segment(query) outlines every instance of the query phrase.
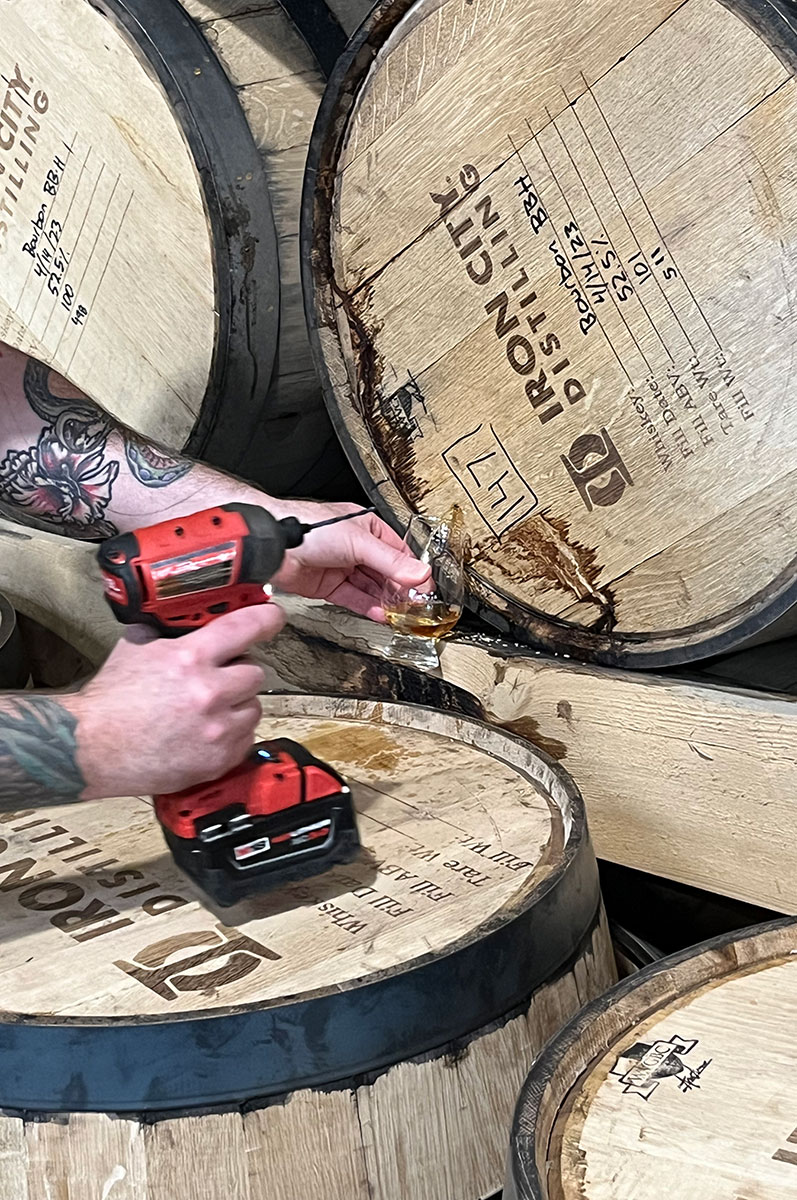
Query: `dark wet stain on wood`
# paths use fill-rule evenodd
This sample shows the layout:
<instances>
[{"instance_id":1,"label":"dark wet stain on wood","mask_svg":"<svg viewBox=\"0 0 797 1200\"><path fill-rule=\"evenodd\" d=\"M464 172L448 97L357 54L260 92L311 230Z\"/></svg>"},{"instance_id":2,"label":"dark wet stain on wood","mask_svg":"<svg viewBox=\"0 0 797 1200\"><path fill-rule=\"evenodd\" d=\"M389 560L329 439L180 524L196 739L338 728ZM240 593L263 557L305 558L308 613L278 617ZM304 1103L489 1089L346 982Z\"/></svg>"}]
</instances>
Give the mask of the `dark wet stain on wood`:
<instances>
[{"instance_id":1,"label":"dark wet stain on wood","mask_svg":"<svg viewBox=\"0 0 797 1200\"><path fill-rule=\"evenodd\" d=\"M290 627L282 640L293 637L311 653L317 650L323 662L325 656L333 651L336 667L334 681L319 673L319 684L333 692L373 700L392 700L422 705L483 720L486 716L484 709L475 696L464 689L439 678L373 655L343 648L325 638Z\"/></svg>"},{"instance_id":2,"label":"dark wet stain on wood","mask_svg":"<svg viewBox=\"0 0 797 1200\"><path fill-rule=\"evenodd\" d=\"M364 769L391 774L411 753L394 739L383 726L346 724L335 721L325 723L312 730L304 739L310 751L322 760L335 763L343 773Z\"/></svg>"},{"instance_id":3,"label":"dark wet stain on wood","mask_svg":"<svg viewBox=\"0 0 797 1200\"><path fill-rule=\"evenodd\" d=\"M557 717L565 721L570 729L573 725L573 715L572 706L569 701L561 700L557 704L556 713Z\"/></svg>"},{"instance_id":4,"label":"dark wet stain on wood","mask_svg":"<svg viewBox=\"0 0 797 1200\"><path fill-rule=\"evenodd\" d=\"M409 433L391 424L381 407L382 381L384 363L374 344L382 328L370 314L371 290L369 285L360 290L356 296L345 293L333 283L337 295L347 316L357 374L357 408L363 419L370 439L388 475L410 507L419 510L429 489L428 483L419 477L413 439Z\"/></svg>"},{"instance_id":5,"label":"dark wet stain on wood","mask_svg":"<svg viewBox=\"0 0 797 1200\"><path fill-rule=\"evenodd\" d=\"M531 717L522 717L509 721L501 722L500 727L525 739L546 753L556 761L560 761L567 756L567 747L563 742L540 733L538 721Z\"/></svg>"},{"instance_id":6,"label":"dark wet stain on wood","mask_svg":"<svg viewBox=\"0 0 797 1200\"><path fill-rule=\"evenodd\" d=\"M616 623L615 599L609 588L600 586L599 579L602 570L595 551L571 538L569 524L562 518L539 514L531 517L506 536L502 543L500 560L492 559L483 551L480 556L483 561L490 562L516 587L537 579L557 590L596 607L600 612L589 628L595 632L611 632Z\"/></svg>"}]
</instances>

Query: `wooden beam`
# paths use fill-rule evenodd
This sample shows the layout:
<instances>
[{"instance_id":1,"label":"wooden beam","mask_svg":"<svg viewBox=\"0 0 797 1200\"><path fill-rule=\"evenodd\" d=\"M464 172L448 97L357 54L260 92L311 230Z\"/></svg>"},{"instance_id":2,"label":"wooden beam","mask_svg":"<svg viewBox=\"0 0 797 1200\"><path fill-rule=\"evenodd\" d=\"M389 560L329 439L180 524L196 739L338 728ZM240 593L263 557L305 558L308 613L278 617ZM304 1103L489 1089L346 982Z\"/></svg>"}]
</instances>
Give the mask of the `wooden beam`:
<instances>
[{"instance_id":1,"label":"wooden beam","mask_svg":"<svg viewBox=\"0 0 797 1200\"><path fill-rule=\"evenodd\" d=\"M521 734L562 762L577 782L585 798L594 846L600 858L787 913L797 913L797 701L793 698L588 666L519 650L488 636L472 642L453 640L443 648L439 682L394 665L378 653L389 639L389 632L326 605L287 600L291 627L264 656L270 667L269 685L276 689L352 691L371 696L394 696L474 711L474 700L485 719Z\"/></svg>"},{"instance_id":2,"label":"wooden beam","mask_svg":"<svg viewBox=\"0 0 797 1200\"><path fill-rule=\"evenodd\" d=\"M17 610L59 635L95 665L101 662L119 638L119 627L104 599L101 577L96 559L97 546L23 527L0 518L0 587Z\"/></svg>"}]
</instances>

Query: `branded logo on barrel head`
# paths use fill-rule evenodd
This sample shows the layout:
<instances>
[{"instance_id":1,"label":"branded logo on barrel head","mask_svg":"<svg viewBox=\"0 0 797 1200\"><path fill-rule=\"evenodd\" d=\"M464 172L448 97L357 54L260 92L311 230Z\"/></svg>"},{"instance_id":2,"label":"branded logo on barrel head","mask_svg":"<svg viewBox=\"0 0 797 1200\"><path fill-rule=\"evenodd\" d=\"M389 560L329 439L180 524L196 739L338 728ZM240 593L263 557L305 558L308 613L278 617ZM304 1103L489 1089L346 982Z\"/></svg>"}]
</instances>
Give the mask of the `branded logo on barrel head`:
<instances>
[{"instance_id":1,"label":"branded logo on barrel head","mask_svg":"<svg viewBox=\"0 0 797 1200\"><path fill-rule=\"evenodd\" d=\"M636 1042L619 1057L609 1074L621 1080L624 1093L638 1094L647 1101L664 1079L673 1079L684 1093L700 1086L699 1079L712 1060L705 1060L696 1068L684 1062L682 1057L692 1052L698 1043L697 1039L687 1040L674 1036L668 1040L658 1040L652 1043Z\"/></svg>"},{"instance_id":2,"label":"branded logo on barrel head","mask_svg":"<svg viewBox=\"0 0 797 1200\"><path fill-rule=\"evenodd\" d=\"M575 485L588 511L592 511L594 506L605 507L615 504L622 496L628 485L633 486L633 479L606 429L602 428L599 433L582 434L574 440L567 455L561 455L562 461Z\"/></svg>"},{"instance_id":3,"label":"branded logo on barrel head","mask_svg":"<svg viewBox=\"0 0 797 1200\"><path fill-rule=\"evenodd\" d=\"M282 956L234 928L217 924L213 930L190 931L162 939L145 947L135 955L133 962L118 959L114 965L167 1001L175 1001L182 992L203 992L224 987L249 975L266 960L277 961Z\"/></svg>"},{"instance_id":4,"label":"branded logo on barrel head","mask_svg":"<svg viewBox=\"0 0 797 1200\"><path fill-rule=\"evenodd\" d=\"M427 406L421 389L414 377L409 373L407 382L390 395L382 399L381 408L385 417L394 428L415 440L424 437L419 418L419 409L424 415L428 414Z\"/></svg>"}]
</instances>

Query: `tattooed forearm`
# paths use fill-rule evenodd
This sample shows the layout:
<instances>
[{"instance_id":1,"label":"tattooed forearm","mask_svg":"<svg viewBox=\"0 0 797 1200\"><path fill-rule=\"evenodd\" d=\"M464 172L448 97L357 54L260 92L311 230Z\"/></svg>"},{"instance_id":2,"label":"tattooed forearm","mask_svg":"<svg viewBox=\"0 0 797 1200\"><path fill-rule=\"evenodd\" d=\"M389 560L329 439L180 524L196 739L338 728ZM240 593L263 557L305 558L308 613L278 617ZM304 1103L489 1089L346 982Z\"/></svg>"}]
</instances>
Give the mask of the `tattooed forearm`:
<instances>
[{"instance_id":1,"label":"tattooed forearm","mask_svg":"<svg viewBox=\"0 0 797 1200\"><path fill-rule=\"evenodd\" d=\"M134 482L148 489L164 488L186 476L195 463L153 443L126 428L51 369L30 357L26 360L22 382L26 404L44 425L35 443L24 448L7 448L0 465L0 502L10 507L18 520L42 528L51 528L79 539L96 540L113 536L119 530L108 514L114 515L113 493L125 461Z\"/></svg>"},{"instance_id":2,"label":"tattooed forearm","mask_svg":"<svg viewBox=\"0 0 797 1200\"><path fill-rule=\"evenodd\" d=\"M78 801L85 787L85 781L76 760L76 735L77 721L74 715L53 698L33 694L19 697L0 696L0 810L7 810L26 805L57 805Z\"/></svg>"},{"instance_id":3,"label":"tattooed forearm","mask_svg":"<svg viewBox=\"0 0 797 1200\"><path fill-rule=\"evenodd\" d=\"M20 510L20 518L30 517L34 523L58 528L76 537L90 539L112 536L118 530L105 516L113 484L119 473L119 462L105 460L105 451L112 423L109 416L37 361L29 358L24 373L24 392L31 409L46 423L35 445L24 449L10 449L0 464L0 489L6 501ZM52 380L63 384L63 395L52 391Z\"/></svg>"}]
</instances>

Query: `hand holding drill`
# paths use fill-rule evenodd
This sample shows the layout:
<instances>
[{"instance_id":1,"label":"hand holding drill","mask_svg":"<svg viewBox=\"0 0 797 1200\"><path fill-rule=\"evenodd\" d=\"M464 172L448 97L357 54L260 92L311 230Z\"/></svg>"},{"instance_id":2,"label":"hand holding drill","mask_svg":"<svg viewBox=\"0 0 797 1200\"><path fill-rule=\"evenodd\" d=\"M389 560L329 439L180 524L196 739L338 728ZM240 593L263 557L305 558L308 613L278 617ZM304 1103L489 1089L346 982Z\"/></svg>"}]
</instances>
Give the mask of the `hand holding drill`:
<instances>
[{"instance_id":1,"label":"hand holding drill","mask_svg":"<svg viewBox=\"0 0 797 1200\"><path fill-rule=\"evenodd\" d=\"M98 552L107 598L117 618L128 625L147 626L169 639L182 635L178 644L159 645L156 670L173 687L175 704L197 705L207 744L183 748L197 756L198 777L175 794L188 765L178 750L175 776L165 767L163 783L155 789L155 811L176 861L220 903L225 904L351 858L360 844L349 789L337 773L294 742L251 743L260 712L257 693L264 679L260 669L239 660L271 594L268 581L281 566L286 549L297 547L311 529L359 514L346 514L312 526L289 517L277 520L261 507L229 504L108 539ZM263 625L274 636L282 622L269 617ZM124 668L124 649L117 649L116 669ZM212 770L199 767L206 759L209 745Z\"/></svg>"}]
</instances>

